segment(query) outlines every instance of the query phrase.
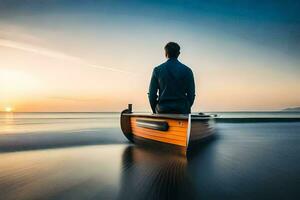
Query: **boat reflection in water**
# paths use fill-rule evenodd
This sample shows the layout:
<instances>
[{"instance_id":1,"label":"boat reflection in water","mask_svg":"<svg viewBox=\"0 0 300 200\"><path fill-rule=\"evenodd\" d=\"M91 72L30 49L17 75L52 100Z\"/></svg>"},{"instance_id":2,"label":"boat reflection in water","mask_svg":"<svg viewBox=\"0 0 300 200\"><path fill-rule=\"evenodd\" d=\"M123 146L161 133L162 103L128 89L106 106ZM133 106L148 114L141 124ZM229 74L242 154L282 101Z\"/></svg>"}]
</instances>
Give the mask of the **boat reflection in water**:
<instances>
[{"instance_id":1,"label":"boat reflection in water","mask_svg":"<svg viewBox=\"0 0 300 200\"><path fill-rule=\"evenodd\" d=\"M118 197L118 199L196 199L196 192L193 188L193 185L188 174L188 157L174 153L147 146L136 146L128 146L124 151L122 159L122 170L120 187L121 187Z\"/></svg>"}]
</instances>

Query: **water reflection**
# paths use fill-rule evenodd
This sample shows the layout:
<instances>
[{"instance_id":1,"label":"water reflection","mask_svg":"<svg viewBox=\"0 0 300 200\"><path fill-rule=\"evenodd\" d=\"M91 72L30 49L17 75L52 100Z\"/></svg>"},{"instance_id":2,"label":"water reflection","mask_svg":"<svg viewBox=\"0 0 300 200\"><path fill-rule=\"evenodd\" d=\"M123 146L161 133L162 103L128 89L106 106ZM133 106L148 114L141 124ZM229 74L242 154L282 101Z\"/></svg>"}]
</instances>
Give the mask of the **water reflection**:
<instances>
[{"instance_id":1,"label":"water reflection","mask_svg":"<svg viewBox=\"0 0 300 200\"><path fill-rule=\"evenodd\" d=\"M0 123L1 127L0 125L0 131L5 133L6 132L13 132L14 130L14 121L15 121L14 117L14 113L12 112L7 112L5 113L1 114Z\"/></svg>"},{"instance_id":2,"label":"water reflection","mask_svg":"<svg viewBox=\"0 0 300 200\"><path fill-rule=\"evenodd\" d=\"M118 199L194 199L194 191L187 172L188 161L185 156L174 154L168 152L146 147L136 146L129 146L124 151L122 158L122 170L120 187L121 187L118 197Z\"/></svg>"}]
</instances>

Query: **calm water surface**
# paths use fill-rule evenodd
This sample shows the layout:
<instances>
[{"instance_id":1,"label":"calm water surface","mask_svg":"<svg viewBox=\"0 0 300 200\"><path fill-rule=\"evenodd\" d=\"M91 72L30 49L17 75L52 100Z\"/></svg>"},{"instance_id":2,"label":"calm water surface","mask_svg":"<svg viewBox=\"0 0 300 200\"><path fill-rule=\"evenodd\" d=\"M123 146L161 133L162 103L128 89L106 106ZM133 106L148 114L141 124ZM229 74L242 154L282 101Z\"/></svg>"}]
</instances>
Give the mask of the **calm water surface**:
<instances>
[{"instance_id":1,"label":"calm water surface","mask_svg":"<svg viewBox=\"0 0 300 200\"><path fill-rule=\"evenodd\" d=\"M300 122L256 123L217 123L217 133L215 137L199 146L197 150L185 157L129 144L122 134L119 128L119 114L114 113L0 113L0 199L168 199L299 199L300 177ZM296 113L222 113L218 113L224 117L241 117L257 115L265 117L295 117Z\"/></svg>"}]
</instances>

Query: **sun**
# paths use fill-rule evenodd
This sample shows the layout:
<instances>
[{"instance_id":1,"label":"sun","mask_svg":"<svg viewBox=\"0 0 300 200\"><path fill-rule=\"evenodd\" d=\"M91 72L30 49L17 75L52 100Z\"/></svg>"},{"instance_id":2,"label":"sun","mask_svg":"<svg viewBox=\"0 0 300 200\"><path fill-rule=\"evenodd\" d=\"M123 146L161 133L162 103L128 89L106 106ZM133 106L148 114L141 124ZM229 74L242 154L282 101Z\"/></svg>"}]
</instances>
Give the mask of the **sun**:
<instances>
[{"instance_id":1,"label":"sun","mask_svg":"<svg viewBox=\"0 0 300 200\"><path fill-rule=\"evenodd\" d=\"M12 110L12 107L5 107L5 112L12 112L13 108Z\"/></svg>"}]
</instances>

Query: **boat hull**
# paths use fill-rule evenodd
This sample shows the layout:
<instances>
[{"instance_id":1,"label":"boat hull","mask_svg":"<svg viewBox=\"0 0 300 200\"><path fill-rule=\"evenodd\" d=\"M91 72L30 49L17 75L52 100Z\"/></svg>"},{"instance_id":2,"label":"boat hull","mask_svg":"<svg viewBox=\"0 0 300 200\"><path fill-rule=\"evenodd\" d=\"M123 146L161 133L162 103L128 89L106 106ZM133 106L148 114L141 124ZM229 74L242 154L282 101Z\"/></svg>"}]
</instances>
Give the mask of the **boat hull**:
<instances>
[{"instance_id":1,"label":"boat hull","mask_svg":"<svg viewBox=\"0 0 300 200\"><path fill-rule=\"evenodd\" d=\"M186 150L190 147L196 144L209 136L213 135L214 131L214 118L208 115L196 115L188 114L190 115L174 114L146 114L132 113L130 109L125 109L121 114L121 128L126 138L130 141L134 143L140 143L140 141L149 143L162 144L169 146L173 146L182 149Z\"/></svg>"}]
</instances>

